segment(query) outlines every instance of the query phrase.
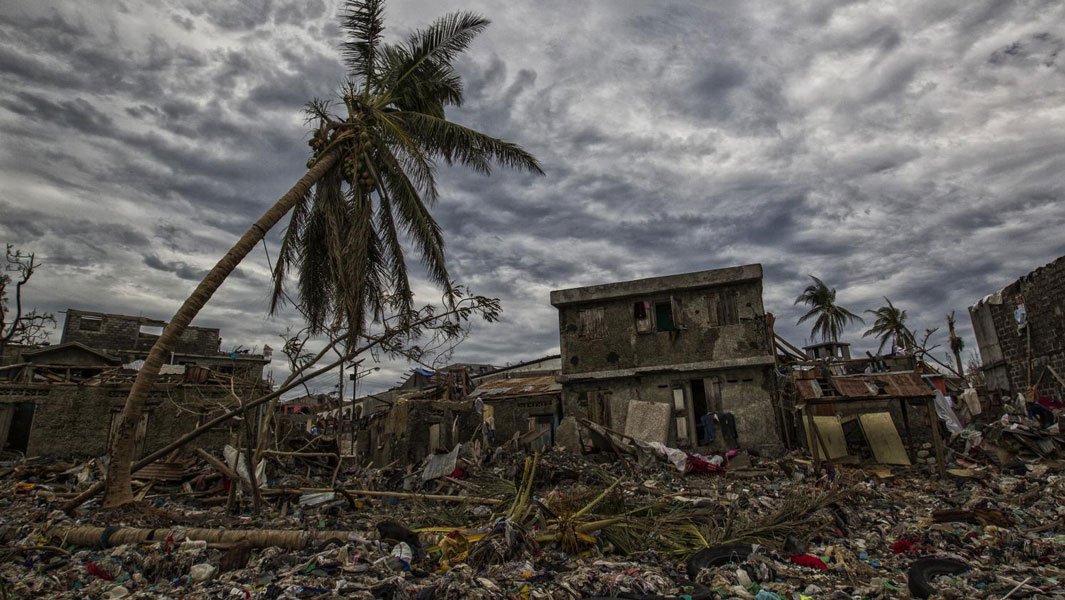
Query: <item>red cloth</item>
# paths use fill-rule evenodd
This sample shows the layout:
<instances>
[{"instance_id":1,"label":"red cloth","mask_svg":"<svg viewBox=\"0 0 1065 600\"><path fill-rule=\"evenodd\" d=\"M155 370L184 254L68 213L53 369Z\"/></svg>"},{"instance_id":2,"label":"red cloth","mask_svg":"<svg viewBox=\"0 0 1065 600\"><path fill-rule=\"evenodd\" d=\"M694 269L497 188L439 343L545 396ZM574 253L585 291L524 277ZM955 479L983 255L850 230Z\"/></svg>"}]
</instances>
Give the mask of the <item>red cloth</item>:
<instances>
[{"instance_id":1,"label":"red cloth","mask_svg":"<svg viewBox=\"0 0 1065 600\"><path fill-rule=\"evenodd\" d=\"M90 574L102 579L109 581L114 581L114 576L101 568L93 562L87 562L85 565L86 571Z\"/></svg>"},{"instance_id":2,"label":"red cloth","mask_svg":"<svg viewBox=\"0 0 1065 600\"><path fill-rule=\"evenodd\" d=\"M924 554L933 550L921 538L914 536L900 538L892 544L892 550L893 554L902 554L913 555Z\"/></svg>"},{"instance_id":3,"label":"red cloth","mask_svg":"<svg viewBox=\"0 0 1065 600\"><path fill-rule=\"evenodd\" d=\"M704 475L720 473L725 469L710 462L703 458L686 452L687 460L685 474L691 474Z\"/></svg>"},{"instance_id":4,"label":"red cloth","mask_svg":"<svg viewBox=\"0 0 1065 600\"><path fill-rule=\"evenodd\" d=\"M816 557L809 554L792 555L789 560L794 564L810 568L821 570L827 570L827 566L823 561Z\"/></svg>"},{"instance_id":5,"label":"red cloth","mask_svg":"<svg viewBox=\"0 0 1065 600\"><path fill-rule=\"evenodd\" d=\"M1057 400L1050 397L1044 395L1040 395L1037 400L1038 404L1048 409L1053 410L1059 409L1065 407L1065 404Z\"/></svg>"}]
</instances>

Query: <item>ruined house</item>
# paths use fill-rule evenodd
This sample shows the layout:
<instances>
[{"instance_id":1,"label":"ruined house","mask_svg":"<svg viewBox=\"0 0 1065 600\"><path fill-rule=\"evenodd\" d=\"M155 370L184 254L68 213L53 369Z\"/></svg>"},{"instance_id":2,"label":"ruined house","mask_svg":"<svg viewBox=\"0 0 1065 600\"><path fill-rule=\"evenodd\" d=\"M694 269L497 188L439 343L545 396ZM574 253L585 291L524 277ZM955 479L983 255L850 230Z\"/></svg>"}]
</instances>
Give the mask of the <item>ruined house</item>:
<instances>
[{"instance_id":1,"label":"ruined house","mask_svg":"<svg viewBox=\"0 0 1065 600\"><path fill-rule=\"evenodd\" d=\"M977 340L986 390L992 397L1011 396L1027 391L1029 386L1035 384L1040 394L1059 401L1065 401L1065 256L1027 274L1005 287L983 298L969 309L975 336Z\"/></svg>"},{"instance_id":2,"label":"ruined house","mask_svg":"<svg viewBox=\"0 0 1065 600\"><path fill-rule=\"evenodd\" d=\"M775 359L771 316L763 310L761 264L749 265L555 291L551 293L551 302L560 312L562 411L565 416L583 416L618 431L680 447L696 446L704 431L700 417L709 412L734 415L738 445L772 453L782 449L775 403ZM723 438L719 431L714 444L720 447Z\"/></svg>"},{"instance_id":3,"label":"ruined house","mask_svg":"<svg viewBox=\"0 0 1065 600\"><path fill-rule=\"evenodd\" d=\"M59 345L15 349L4 357L4 364L0 369L0 448L33 456L98 456L105 453L137 370L166 323L143 317L92 312L69 309ZM263 367L270 362L268 357L246 353L222 353L218 329L191 327L186 331L149 395L149 405L135 434L138 455L163 446L238 402L230 393L231 378L238 394L250 398L270 391L262 379ZM200 439L206 447L223 444L226 431L218 430Z\"/></svg>"}]
</instances>

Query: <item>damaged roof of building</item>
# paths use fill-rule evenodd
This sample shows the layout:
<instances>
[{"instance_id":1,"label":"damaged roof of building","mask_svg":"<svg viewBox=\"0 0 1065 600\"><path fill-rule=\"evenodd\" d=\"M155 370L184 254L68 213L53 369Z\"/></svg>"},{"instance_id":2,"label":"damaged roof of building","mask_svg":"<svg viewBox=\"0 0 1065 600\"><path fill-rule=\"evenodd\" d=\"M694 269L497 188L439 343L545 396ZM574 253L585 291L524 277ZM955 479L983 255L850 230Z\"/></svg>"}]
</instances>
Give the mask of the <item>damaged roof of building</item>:
<instances>
[{"instance_id":1,"label":"damaged roof of building","mask_svg":"<svg viewBox=\"0 0 1065 600\"><path fill-rule=\"evenodd\" d=\"M918 372L888 372L884 373L865 374L830 377L830 382L838 397L842 399L862 399L880 397L905 398L924 398L934 395L935 391ZM795 384L801 400L809 400L830 397L824 394L817 379L796 379Z\"/></svg>"},{"instance_id":2,"label":"damaged roof of building","mask_svg":"<svg viewBox=\"0 0 1065 600\"><path fill-rule=\"evenodd\" d=\"M470 398L497 399L546 395L552 395L561 393L562 387L556 380L555 375L539 375L541 376L505 378L486 382L477 387L469 396Z\"/></svg>"}]
</instances>

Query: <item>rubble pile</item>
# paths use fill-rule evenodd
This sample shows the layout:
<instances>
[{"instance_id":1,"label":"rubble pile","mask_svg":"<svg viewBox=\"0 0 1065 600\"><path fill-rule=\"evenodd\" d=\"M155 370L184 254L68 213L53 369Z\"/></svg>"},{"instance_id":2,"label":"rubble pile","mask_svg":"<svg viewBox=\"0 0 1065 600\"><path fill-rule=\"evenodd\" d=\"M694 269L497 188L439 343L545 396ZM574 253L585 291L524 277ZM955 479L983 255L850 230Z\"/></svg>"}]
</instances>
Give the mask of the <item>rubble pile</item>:
<instances>
[{"instance_id":1,"label":"rubble pile","mask_svg":"<svg viewBox=\"0 0 1065 600\"><path fill-rule=\"evenodd\" d=\"M253 511L247 483L228 479L198 452L176 461L180 472L143 477L137 505L108 512L92 501L68 516L58 507L102 476L103 462L59 464L17 459L0 464L0 597L7 598L514 598L733 598L758 599L942 597L947 598L1065 598L1065 463L1051 458L1013 459L1006 467L957 452L948 479L937 479L929 465L889 469L831 465L817 473L813 462L796 455L770 460L738 453L707 474L681 473L668 457L625 452L578 455L557 448L539 456L513 449L485 451L467 445L411 468L382 470L344 464L328 457L277 456L260 485L260 511Z\"/></svg>"}]
</instances>

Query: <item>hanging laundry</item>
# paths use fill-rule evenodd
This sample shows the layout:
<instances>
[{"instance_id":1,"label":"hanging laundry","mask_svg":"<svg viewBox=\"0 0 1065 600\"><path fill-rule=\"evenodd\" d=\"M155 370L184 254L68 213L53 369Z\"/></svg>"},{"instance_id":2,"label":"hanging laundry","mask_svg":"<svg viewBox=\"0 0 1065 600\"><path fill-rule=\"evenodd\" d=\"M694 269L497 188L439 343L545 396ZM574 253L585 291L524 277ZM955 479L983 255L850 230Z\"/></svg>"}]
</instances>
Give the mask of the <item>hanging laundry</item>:
<instances>
[{"instance_id":1,"label":"hanging laundry","mask_svg":"<svg viewBox=\"0 0 1065 600\"><path fill-rule=\"evenodd\" d=\"M953 403L950 397L937 390L935 395L934 404L937 415L944 423L951 434L956 434L962 431L963 427L953 408Z\"/></svg>"}]
</instances>

